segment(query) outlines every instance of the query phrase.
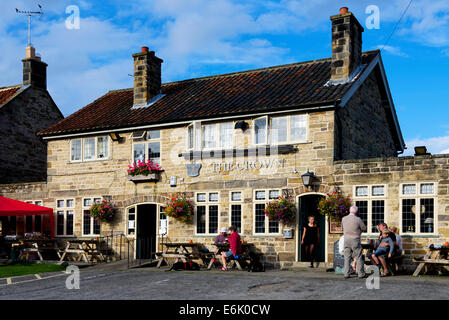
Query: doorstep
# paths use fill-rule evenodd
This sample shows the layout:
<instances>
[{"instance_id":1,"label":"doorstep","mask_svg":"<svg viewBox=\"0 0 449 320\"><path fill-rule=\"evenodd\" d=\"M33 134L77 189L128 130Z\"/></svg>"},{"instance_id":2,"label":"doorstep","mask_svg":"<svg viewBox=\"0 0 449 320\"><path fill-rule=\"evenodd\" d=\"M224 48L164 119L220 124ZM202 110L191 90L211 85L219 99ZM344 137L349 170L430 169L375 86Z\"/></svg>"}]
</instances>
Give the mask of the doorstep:
<instances>
[{"instance_id":1,"label":"doorstep","mask_svg":"<svg viewBox=\"0 0 449 320\"><path fill-rule=\"evenodd\" d=\"M325 271L330 268L333 268L333 263L323 262L315 262L314 264L314 268L309 268L310 264L310 262L289 262L285 261L287 262L280 262L280 269L283 270L304 270L302 269L313 271Z\"/></svg>"}]
</instances>

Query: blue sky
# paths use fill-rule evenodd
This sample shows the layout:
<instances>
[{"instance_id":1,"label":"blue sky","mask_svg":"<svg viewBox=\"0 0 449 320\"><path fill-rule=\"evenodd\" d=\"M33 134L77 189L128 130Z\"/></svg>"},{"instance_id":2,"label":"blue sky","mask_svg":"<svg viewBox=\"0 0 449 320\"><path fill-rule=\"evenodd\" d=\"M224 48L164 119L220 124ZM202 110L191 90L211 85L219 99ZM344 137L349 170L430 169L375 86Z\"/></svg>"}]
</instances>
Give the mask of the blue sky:
<instances>
[{"instance_id":1,"label":"blue sky","mask_svg":"<svg viewBox=\"0 0 449 320\"><path fill-rule=\"evenodd\" d=\"M15 8L37 10L37 3L41 4L45 13L42 19L33 19L32 42L48 66L48 89L65 116L69 115L110 90L132 87L132 53L139 52L141 46L146 45L164 60L162 74L164 82L328 57L331 55L331 24L328 16L338 13L340 6L348 6L366 28L363 37L363 51L384 48L382 55L400 124L408 149L405 154L412 154L414 145L426 145L431 153L449 153L449 89L449 0L414 0L396 31L385 47L386 42L410 0L372 0L368 1L292 0L271 1L267 0L135 0L131 1L107 0L10 0L0 2L0 45L2 56L0 63L0 86L21 83L21 60L24 56L27 37L27 18L16 14ZM365 13L368 5L376 5L380 11L380 29L368 29L365 24L371 13ZM70 5L78 6L80 14L80 29L67 29L66 22L70 15L65 10Z\"/></svg>"}]
</instances>

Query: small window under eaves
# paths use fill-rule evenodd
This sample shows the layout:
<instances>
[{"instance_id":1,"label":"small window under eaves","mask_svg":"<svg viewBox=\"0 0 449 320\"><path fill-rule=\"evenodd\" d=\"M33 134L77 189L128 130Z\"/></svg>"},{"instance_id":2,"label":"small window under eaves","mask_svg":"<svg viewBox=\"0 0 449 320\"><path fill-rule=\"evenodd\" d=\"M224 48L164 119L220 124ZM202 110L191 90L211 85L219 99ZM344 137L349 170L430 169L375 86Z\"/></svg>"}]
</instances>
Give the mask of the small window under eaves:
<instances>
[{"instance_id":1,"label":"small window under eaves","mask_svg":"<svg viewBox=\"0 0 449 320\"><path fill-rule=\"evenodd\" d=\"M132 138L133 140L137 140L144 139L146 134L146 131L134 131L132 134Z\"/></svg>"}]
</instances>

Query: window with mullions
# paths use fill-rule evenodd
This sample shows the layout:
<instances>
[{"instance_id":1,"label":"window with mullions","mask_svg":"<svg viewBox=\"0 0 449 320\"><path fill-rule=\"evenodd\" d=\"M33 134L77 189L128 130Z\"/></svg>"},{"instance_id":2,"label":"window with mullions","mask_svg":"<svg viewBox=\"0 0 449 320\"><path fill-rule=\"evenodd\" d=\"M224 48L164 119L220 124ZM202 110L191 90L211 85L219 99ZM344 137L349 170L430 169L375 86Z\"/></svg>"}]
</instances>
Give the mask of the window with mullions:
<instances>
[{"instance_id":1,"label":"window with mullions","mask_svg":"<svg viewBox=\"0 0 449 320\"><path fill-rule=\"evenodd\" d=\"M436 233L436 216L435 207L436 209L435 201L435 190L436 188L435 183L424 182L426 183L408 183L402 184L400 188L401 202L401 214L402 232L407 234L417 234Z\"/></svg>"},{"instance_id":2,"label":"window with mullions","mask_svg":"<svg viewBox=\"0 0 449 320\"><path fill-rule=\"evenodd\" d=\"M109 145L109 140L108 136L101 136L99 137L83 138L71 140L71 161L74 162L81 161L98 160L107 159L109 155L108 153Z\"/></svg>"},{"instance_id":3,"label":"window with mullions","mask_svg":"<svg viewBox=\"0 0 449 320\"><path fill-rule=\"evenodd\" d=\"M99 198L84 198L83 201L83 235L99 235L100 233L100 221L97 219L93 218L90 214L90 208L93 203L99 203L101 202L101 198L97 197Z\"/></svg>"},{"instance_id":4,"label":"window with mullions","mask_svg":"<svg viewBox=\"0 0 449 320\"><path fill-rule=\"evenodd\" d=\"M238 191L233 191L232 193L231 191L231 195L230 202L231 200L230 209L230 225L232 225L236 226L238 234L242 232L242 206L241 202L243 201L242 194L242 192Z\"/></svg>"},{"instance_id":5,"label":"window with mullions","mask_svg":"<svg viewBox=\"0 0 449 320\"><path fill-rule=\"evenodd\" d=\"M143 131L135 132L133 133L132 138L134 142L133 145L133 162L137 163L138 161L145 162L149 160L153 163L161 165L161 134L160 130L150 130L147 132Z\"/></svg>"},{"instance_id":6,"label":"window with mullions","mask_svg":"<svg viewBox=\"0 0 449 320\"><path fill-rule=\"evenodd\" d=\"M366 225L367 229L366 233L378 233L377 226L379 223L384 222L385 217L386 185L373 185L371 186L355 186L354 189L355 200L355 204L358 208L358 215Z\"/></svg>"},{"instance_id":7,"label":"window with mullions","mask_svg":"<svg viewBox=\"0 0 449 320\"><path fill-rule=\"evenodd\" d=\"M27 216L25 219L25 232L29 233L30 232L42 232L42 216L38 215L34 215L32 216ZM43 206L43 202L40 200L29 200L25 202L32 204L40 206Z\"/></svg>"},{"instance_id":8,"label":"window with mullions","mask_svg":"<svg viewBox=\"0 0 449 320\"><path fill-rule=\"evenodd\" d=\"M196 222L196 234L218 234L218 226L219 208L218 204L219 200L219 196L218 192L206 192L204 193L197 193L195 198L196 206L195 214L196 214L195 220Z\"/></svg>"},{"instance_id":9,"label":"window with mullions","mask_svg":"<svg viewBox=\"0 0 449 320\"><path fill-rule=\"evenodd\" d=\"M255 204L254 207L254 234L277 234L280 232L279 223L278 221L269 221L265 214L265 209L266 205L269 201L277 199L280 195L280 190L256 190L254 193Z\"/></svg>"},{"instance_id":10,"label":"window with mullions","mask_svg":"<svg viewBox=\"0 0 449 320\"><path fill-rule=\"evenodd\" d=\"M75 205L73 199L68 199L64 200L56 200L57 207L56 216L56 236L73 236L74 216L74 209Z\"/></svg>"}]
</instances>

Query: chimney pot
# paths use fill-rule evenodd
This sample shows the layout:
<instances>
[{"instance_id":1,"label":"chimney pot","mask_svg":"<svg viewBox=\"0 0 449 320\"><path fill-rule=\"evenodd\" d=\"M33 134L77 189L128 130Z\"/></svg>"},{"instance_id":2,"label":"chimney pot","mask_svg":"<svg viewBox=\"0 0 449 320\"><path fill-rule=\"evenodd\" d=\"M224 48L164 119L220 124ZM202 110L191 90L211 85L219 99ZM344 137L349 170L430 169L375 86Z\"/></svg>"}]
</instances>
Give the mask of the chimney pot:
<instances>
[{"instance_id":1,"label":"chimney pot","mask_svg":"<svg viewBox=\"0 0 449 320\"><path fill-rule=\"evenodd\" d=\"M348 7L344 7L340 8L340 14L343 14L348 13Z\"/></svg>"},{"instance_id":2,"label":"chimney pot","mask_svg":"<svg viewBox=\"0 0 449 320\"><path fill-rule=\"evenodd\" d=\"M142 46L141 51L142 52L148 52L149 50L149 48L145 46Z\"/></svg>"}]
</instances>

